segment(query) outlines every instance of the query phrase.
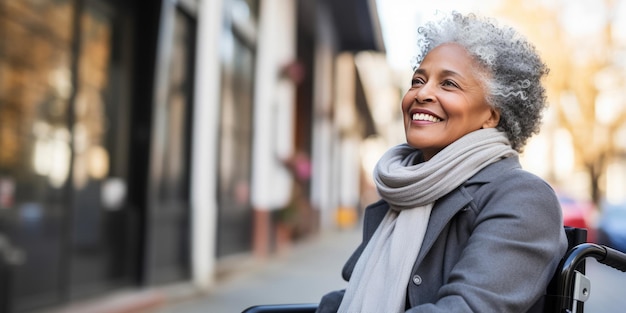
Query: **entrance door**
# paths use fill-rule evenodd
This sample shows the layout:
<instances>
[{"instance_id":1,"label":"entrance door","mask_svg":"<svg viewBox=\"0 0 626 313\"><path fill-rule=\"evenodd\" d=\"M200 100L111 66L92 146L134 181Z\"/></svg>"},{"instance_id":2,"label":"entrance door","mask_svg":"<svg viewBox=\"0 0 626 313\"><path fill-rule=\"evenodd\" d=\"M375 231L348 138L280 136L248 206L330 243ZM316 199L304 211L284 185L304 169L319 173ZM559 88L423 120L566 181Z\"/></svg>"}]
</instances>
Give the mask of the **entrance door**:
<instances>
[{"instance_id":1,"label":"entrance door","mask_svg":"<svg viewBox=\"0 0 626 313\"><path fill-rule=\"evenodd\" d=\"M250 199L250 189L252 154L252 132L255 43L243 36L236 20L225 28L221 45L222 53L222 77L219 151L218 184L218 231L217 258L244 252L250 252L252 245L252 211ZM226 1L227 4L239 9L244 5L247 12L256 12L256 1L238 1Z\"/></svg>"},{"instance_id":2,"label":"entrance door","mask_svg":"<svg viewBox=\"0 0 626 313\"><path fill-rule=\"evenodd\" d=\"M137 270L135 265L138 257L138 215L137 208L129 206L127 201L130 110L129 91L127 87L130 83L130 64L126 61L128 48L123 46L125 21L124 16L116 12L115 8L103 2L85 1L78 15L76 70L76 90L71 107L72 151L72 165L70 183L70 203L72 210L69 220L70 255L68 259L69 298L73 299L98 294L136 281Z\"/></svg>"},{"instance_id":3,"label":"entrance door","mask_svg":"<svg viewBox=\"0 0 626 313\"><path fill-rule=\"evenodd\" d=\"M148 186L148 224L147 263L145 275L146 282L152 285L179 281L190 277L190 201L190 176L189 169L191 134L191 116L194 68L193 64L195 45L195 18L181 7L165 0L162 9L162 29L172 30L163 33L158 52L159 60L167 60L157 65L157 82L155 94L153 121L151 163Z\"/></svg>"}]
</instances>

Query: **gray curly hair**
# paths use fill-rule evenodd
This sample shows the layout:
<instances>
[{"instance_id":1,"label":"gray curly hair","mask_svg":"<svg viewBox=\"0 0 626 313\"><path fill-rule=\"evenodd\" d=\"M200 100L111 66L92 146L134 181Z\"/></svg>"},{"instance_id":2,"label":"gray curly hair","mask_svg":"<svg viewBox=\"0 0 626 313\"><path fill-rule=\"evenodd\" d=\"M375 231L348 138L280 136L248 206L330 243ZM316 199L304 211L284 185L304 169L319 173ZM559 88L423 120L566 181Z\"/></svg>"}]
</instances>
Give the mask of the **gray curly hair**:
<instances>
[{"instance_id":1,"label":"gray curly hair","mask_svg":"<svg viewBox=\"0 0 626 313\"><path fill-rule=\"evenodd\" d=\"M489 75L481 75L487 89L487 100L489 104L500 111L500 120L497 128L506 133L513 149L521 152L528 139L540 129L543 112L547 105L544 87L541 82L542 77L548 74L549 70L537 53L535 47L511 27L500 27L492 19L480 18L473 14L463 15L457 12L453 12L439 20L430 22L418 29L418 40L419 50L412 67L415 71L428 52L440 45L446 43L455 43L464 47L487 71Z\"/></svg>"}]
</instances>

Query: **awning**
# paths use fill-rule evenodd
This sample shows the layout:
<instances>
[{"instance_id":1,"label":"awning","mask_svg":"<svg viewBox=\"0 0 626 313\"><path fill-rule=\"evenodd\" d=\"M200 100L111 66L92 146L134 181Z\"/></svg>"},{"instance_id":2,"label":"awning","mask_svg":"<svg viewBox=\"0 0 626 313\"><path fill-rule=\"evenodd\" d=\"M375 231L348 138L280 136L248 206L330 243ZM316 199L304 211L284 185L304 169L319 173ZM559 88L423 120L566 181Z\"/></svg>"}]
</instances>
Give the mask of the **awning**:
<instances>
[{"instance_id":1,"label":"awning","mask_svg":"<svg viewBox=\"0 0 626 313\"><path fill-rule=\"evenodd\" d=\"M385 52L385 49L375 0L323 0L330 9L339 39L339 47L340 51L358 51L369 50L381 52Z\"/></svg>"}]
</instances>

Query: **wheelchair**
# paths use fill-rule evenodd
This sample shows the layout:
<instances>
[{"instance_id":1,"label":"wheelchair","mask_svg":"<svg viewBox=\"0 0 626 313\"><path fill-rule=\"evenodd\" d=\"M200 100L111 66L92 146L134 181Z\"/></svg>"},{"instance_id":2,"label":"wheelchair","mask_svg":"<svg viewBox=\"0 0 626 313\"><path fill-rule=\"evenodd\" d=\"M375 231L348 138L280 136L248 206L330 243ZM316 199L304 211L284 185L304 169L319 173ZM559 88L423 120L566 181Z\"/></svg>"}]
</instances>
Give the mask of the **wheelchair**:
<instances>
[{"instance_id":1,"label":"wheelchair","mask_svg":"<svg viewBox=\"0 0 626 313\"><path fill-rule=\"evenodd\" d=\"M587 242L587 230L582 228L566 227L565 231L568 239L568 250L562 259L554 275L547 288L546 293L543 298L544 305L543 313L584 313L584 304L590 297L591 280L585 276L585 259L594 258L600 263L614 268L626 273L626 254L604 245ZM314 313L319 305L315 303L304 303L302 304L282 304L256 305L246 309L241 313Z\"/></svg>"}]
</instances>

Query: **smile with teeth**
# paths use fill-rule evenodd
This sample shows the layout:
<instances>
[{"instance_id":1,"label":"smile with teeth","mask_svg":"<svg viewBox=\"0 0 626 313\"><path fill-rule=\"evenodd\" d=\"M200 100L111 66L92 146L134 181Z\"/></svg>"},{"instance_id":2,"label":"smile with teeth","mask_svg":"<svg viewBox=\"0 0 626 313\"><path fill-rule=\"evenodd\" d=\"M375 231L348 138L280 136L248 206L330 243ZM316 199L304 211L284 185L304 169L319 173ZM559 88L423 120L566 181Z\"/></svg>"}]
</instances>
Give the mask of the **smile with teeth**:
<instances>
[{"instance_id":1,"label":"smile with teeth","mask_svg":"<svg viewBox=\"0 0 626 313\"><path fill-rule=\"evenodd\" d=\"M422 113L416 113L412 115L412 120L415 121L424 121L435 122L439 122L442 120L439 118L428 114Z\"/></svg>"}]
</instances>

